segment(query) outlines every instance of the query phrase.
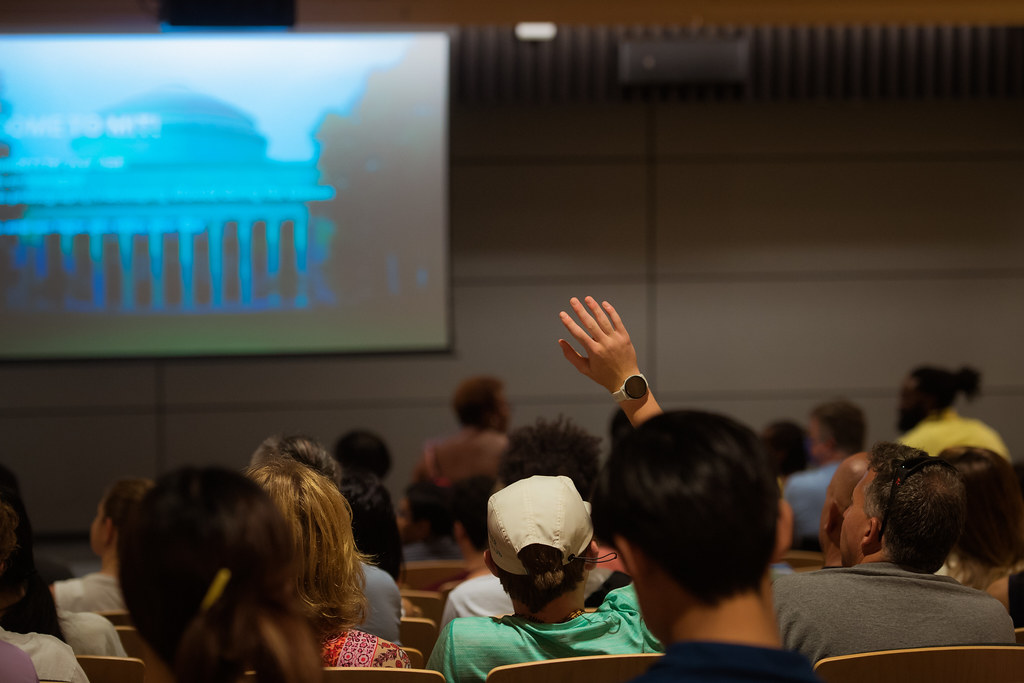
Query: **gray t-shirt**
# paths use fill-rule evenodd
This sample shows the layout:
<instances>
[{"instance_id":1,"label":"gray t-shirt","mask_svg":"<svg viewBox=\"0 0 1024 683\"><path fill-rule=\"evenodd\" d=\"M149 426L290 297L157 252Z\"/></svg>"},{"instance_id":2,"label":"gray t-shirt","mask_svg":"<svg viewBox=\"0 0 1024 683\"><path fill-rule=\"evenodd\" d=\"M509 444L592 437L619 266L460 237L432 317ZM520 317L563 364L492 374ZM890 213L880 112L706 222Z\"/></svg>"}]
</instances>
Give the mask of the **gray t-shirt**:
<instances>
[{"instance_id":1,"label":"gray t-shirt","mask_svg":"<svg viewBox=\"0 0 1024 683\"><path fill-rule=\"evenodd\" d=\"M773 584L776 611L784 647L801 653L814 662L826 657L881 650L938 646L982 644L1011 644L1015 642L1013 624L1005 608L988 594L962 585L953 578L909 571L890 563L866 563L854 567L822 570L779 577Z\"/></svg>"},{"instance_id":2,"label":"gray t-shirt","mask_svg":"<svg viewBox=\"0 0 1024 683\"><path fill-rule=\"evenodd\" d=\"M400 590L392 577L380 568L370 565L363 565L366 582L364 592L368 602L368 608L365 620L358 629L394 643L399 644L400 621L402 608Z\"/></svg>"}]
</instances>

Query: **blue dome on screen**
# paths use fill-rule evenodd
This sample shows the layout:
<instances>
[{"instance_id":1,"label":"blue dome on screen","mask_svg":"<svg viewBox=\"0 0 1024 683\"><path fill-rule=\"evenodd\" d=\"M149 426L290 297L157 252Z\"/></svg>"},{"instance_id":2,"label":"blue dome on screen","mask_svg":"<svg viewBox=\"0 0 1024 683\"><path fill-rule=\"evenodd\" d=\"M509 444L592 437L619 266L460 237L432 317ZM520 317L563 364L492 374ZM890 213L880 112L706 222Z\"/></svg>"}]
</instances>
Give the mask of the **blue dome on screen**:
<instances>
[{"instance_id":1,"label":"blue dome on screen","mask_svg":"<svg viewBox=\"0 0 1024 683\"><path fill-rule=\"evenodd\" d=\"M115 134L108 130L103 135L93 138L85 137L75 140L71 146L82 156L122 156L128 164L205 163L228 163L266 161L267 141L257 130L252 118L240 109L211 96L182 88L163 88L125 101L100 112L103 117L119 123L121 127Z\"/></svg>"}]
</instances>

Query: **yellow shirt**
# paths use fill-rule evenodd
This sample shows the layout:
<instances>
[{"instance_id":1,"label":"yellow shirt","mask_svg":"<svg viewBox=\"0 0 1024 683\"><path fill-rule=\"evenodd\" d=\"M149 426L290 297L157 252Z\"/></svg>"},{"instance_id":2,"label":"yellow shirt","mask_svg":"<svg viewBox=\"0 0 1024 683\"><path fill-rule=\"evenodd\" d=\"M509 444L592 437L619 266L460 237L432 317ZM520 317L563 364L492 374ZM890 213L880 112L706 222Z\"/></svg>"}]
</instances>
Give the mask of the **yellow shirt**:
<instances>
[{"instance_id":1,"label":"yellow shirt","mask_svg":"<svg viewBox=\"0 0 1024 683\"><path fill-rule=\"evenodd\" d=\"M997 432L979 420L961 417L951 407L942 411L931 414L899 439L903 444L926 451L929 455L936 456L947 448L962 446L970 446L989 449L1009 460L1009 452L1005 444Z\"/></svg>"}]
</instances>

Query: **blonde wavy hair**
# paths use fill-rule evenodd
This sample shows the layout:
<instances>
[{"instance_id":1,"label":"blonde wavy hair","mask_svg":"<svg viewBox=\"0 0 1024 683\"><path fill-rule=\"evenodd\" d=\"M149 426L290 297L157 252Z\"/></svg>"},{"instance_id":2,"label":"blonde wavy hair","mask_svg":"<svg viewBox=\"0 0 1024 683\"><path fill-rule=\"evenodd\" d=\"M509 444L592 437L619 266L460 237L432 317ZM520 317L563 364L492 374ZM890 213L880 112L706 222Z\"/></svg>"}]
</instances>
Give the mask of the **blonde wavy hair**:
<instances>
[{"instance_id":1,"label":"blonde wavy hair","mask_svg":"<svg viewBox=\"0 0 1024 683\"><path fill-rule=\"evenodd\" d=\"M287 458L279 458L249 468L245 475L266 491L283 515L290 529L301 566L297 584L297 592L314 626L324 640L335 638L363 621L367 610L367 601L364 594L365 578L361 564L368 559L357 548L353 537L351 508L332 481L303 464Z\"/></svg>"}]
</instances>

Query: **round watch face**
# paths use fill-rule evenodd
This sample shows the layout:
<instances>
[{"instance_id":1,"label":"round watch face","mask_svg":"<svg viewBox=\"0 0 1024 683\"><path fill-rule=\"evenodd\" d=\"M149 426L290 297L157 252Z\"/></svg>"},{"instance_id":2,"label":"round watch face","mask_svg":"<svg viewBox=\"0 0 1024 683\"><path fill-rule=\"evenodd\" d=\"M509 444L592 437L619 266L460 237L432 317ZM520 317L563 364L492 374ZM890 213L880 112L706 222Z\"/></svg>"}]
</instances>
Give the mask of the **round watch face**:
<instances>
[{"instance_id":1,"label":"round watch face","mask_svg":"<svg viewBox=\"0 0 1024 683\"><path fill-rule=\"evenodd\" d=\"M643 397L647 392L647 382L642 376L635 375L628 378L624 385L624 391L627 396L632 399L637 399Z\"/></svg>"}]
</instances>

